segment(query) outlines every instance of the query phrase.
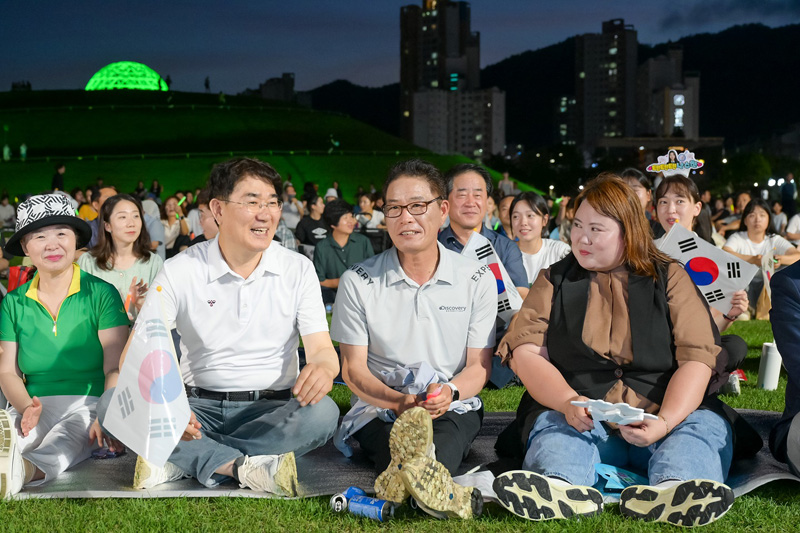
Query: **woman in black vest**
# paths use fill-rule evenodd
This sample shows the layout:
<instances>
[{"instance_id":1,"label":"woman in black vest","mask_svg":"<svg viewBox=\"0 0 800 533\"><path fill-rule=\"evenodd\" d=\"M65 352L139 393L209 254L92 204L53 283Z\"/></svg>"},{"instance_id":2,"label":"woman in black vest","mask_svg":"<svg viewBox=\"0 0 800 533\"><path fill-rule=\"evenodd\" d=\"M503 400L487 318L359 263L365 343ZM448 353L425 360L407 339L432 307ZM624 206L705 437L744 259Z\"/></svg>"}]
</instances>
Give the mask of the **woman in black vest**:
<instances>
[{"instance_id":1,"label":"woman in black vest","mask_svg":"<svg viewBox=\"0 0 800 533\"><path fill-rule=\"evenodd\" d=\"M596 462L643 471L649 479L649 485L628 487L620 496L620 511L627 516L688 526L706 524L722 516L733 504L733 492L724 484L734 453L734 412L706 391L721 352L719 338L705 303L685 270L655 247L641 204L628 186L616 176L608 174L591 181L577 199L572 232L572 254L540 274L498 349L528 389L519 408L516 422L497 440L500 453L516 446L524 452L523 470L508 472L495 479L494 487L502 504L513 513L535 520L594 514L602 510L602 494L591 486L597 482ZM571 404L591 399L628 404L654 416L624 426L593 420L587 409Z\"/></svg>"}]
</instances>

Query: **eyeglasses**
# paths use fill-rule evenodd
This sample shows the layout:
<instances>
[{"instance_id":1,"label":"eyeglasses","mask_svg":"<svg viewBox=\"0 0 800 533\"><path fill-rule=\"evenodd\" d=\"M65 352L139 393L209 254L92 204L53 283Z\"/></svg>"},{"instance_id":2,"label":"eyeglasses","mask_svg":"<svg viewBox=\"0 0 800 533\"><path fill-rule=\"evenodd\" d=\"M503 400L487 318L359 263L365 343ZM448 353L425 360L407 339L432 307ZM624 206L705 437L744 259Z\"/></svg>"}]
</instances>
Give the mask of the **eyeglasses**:
<instances>
[{"instance_id":1,"label":"eyeglasses","mask_svg":"<svg viewBox=\"0 0 800 533\"><path fill-rule=\"evenodd\" d=\"M281 209L283 203L282 200L276 199L272 199L265 202L252 201L244 202L225 200L221 200L222 202L238 204L244 206L250 213L255 214L266 208L271 211L277 211Z\"/></svg>"},{"instance_id":2,"label":"eyeglasses","mask_svg":"<svg viewBox=\"0 0 800 533\"><path fill-rule=\"evenodd\" d=\"M430 204L442 199L441 196L426 202L416 202L405 205L398 205L384 206L382 210L386 218L396 218L401 216L403 209L407 210L410 215L422 215L426 213Z\"/></svg>"}]
</instances>

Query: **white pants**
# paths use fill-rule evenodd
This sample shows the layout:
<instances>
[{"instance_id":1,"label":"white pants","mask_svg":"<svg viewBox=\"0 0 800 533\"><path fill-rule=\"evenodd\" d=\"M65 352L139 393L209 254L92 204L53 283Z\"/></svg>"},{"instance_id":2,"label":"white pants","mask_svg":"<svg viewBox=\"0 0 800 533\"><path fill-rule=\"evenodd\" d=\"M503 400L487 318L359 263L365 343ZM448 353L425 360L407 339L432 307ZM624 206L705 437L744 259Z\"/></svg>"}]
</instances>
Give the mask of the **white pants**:
<instances>
[{"instance_id":1,"label":"white pants","mask_svg":"<svg viewBox=\"0 0 800 533\"><path fill-rule=\"evenodd\" d=\"M29 433L27 437L23 437L20 427L22 416L12 407L8 411L17 430L17 442L23 458L29 461L45 474L45 478L28 484L34 486L51 480L69 468L89 458L93 450L97 448L96 442L89 444L89 430L95 418L95 407L99 397L91 396L59 395L39 397L42 404L42 412L38 423Z\"/></svg>"}]
</instances>

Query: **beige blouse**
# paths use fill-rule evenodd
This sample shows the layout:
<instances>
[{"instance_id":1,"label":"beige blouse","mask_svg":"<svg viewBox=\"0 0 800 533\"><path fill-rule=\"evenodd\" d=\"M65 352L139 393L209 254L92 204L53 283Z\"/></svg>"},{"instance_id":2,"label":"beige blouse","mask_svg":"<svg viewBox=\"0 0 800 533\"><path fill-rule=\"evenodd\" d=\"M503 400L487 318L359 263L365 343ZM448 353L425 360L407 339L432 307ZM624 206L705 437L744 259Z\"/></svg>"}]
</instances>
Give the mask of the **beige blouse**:
<instances>
[{"instance_id":1,"label":"beige blouse","mask_svg":"<svg viewBox=\"0 0 800 533\"><path fill-rule=\"evenodd\" d=\"M628 301L628 270L624 265L608 272L591 272L587 308L582 331L582 341L600 355L622 365L630 364L635 356L632 347ZM675 348L675 357L678 362L699 361L714 369L717 357L721 350L715 343L709 313L689 276L678 263L670 263L667 273L667 300ZM546 338L553 299L554 288L550 280L550 269L541 272L499 346L498 353L506 364L512 358L514 349L523 344L530 343L540 346L546 346ZM619 379L602 399L612 403L623 402L655 413L660 407L628 387Z\"/></svg>"}]
</instances>

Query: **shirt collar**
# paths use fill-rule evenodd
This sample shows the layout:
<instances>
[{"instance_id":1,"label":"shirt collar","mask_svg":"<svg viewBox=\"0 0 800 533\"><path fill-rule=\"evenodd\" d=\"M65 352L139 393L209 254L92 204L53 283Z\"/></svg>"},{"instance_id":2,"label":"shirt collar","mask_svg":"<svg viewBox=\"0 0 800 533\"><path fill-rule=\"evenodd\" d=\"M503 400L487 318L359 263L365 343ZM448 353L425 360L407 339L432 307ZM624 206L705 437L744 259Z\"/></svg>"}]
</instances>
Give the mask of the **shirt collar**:
<instances>
[{"instance_id":1,"label":"shirt collar","mask_svg":"<svg viewBox=\"0 0 800 533\"><path fill-rule=\"evenodd\" d=\"M439 250L439 261L436 269L429 283L436 283L440 281L452 285L456 283L456 274L453 262L450 256L452 252L445 247L442 243L437 241L437 246ZM399 258L397 254L397 249L393 247L389 251L388 263L386 272L387 285L393 285L399 282L404 281L413 286L418 284L409 278L399 263Z\"/></svg>"},{"instance_id":2,"label":"shirt collar","mask_svg":"<svg viewBox=\"0 0 800 533\"><path fill-rule=\"evenodd\" d=\"M80 269L76 262L72 264L73 271L67 297L80 292ZM38 271L34 277L26 293L26 296L41 304L41 302L38 297L38 288L40 279Z\"/></svg>"},{"instance_id":3,"label":"shirt collar","mask_svg":"<svg viewBox=\"0 0 800 533\"><path fill-rule=\"evenodd\" d=\"M207 260L208 264L209 282L213 282L227 274L240 278L242 277L233 272L223 257L219 245L219 234L209 243ZM273 242L262 253L261 259L253 272L248 279L254 279L268 273L279 275L283 273L279 256L280 251L280 247L279 243Z\"/></svg>"}]
</instances>

